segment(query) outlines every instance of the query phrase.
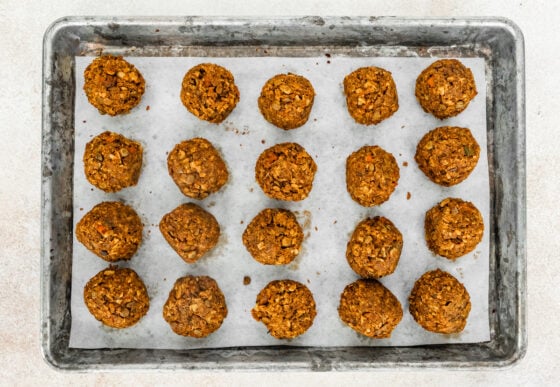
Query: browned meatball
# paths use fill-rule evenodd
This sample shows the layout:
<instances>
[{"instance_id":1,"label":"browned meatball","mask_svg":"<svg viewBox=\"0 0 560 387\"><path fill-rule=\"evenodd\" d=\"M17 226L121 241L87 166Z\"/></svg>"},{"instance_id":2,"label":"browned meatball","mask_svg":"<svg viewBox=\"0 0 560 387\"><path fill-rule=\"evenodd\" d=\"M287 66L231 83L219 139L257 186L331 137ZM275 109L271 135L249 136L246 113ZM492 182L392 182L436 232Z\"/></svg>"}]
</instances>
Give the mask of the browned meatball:
<instances>
[{"instance_id":1,"label":"browned meatball","mask_svg":"<svg viewBox=\"0 0 560 387\"><path fill-rule=\"evenodd\" d=\"M137 184L141 170L143 158L143 149L141 144L116 133L106 131L95 137L91 141L86 144L85 150L83 158L85 175L88 181L96 187L106 192L116 192L120 190Z\"/></svg>"},{"instance_id":2,"label":"browned meatball","mask_svg":"<svg viewBox=\"0 0 560 387\"><path fill-rule=\"evenodd\" d=\"M208 140L201 138L193 138L193 139L179 143L174 148L169 154L167 159L168 169L170 175L183 194L191 198L198 199L203 199L211 194L220 190L223 185L227 182L229 175L226 165L218 152Z\"/></svg>"},{"instance_id":3,"label":"browned meatball","mask_svg":"<svg viewBox=\"0 0 560 387\"><path fill-rule=\"evenodd\" d=\"M470 296L465 287L454 277L448 273L438 269L426 273L419 278L416 282L409 298L409 310L415 321L425 329L432 332L448 334L461 332L465 327L471 308Z\"/></svg>"},{"instance_id":4,"label":"browned meatball","mask_svg":"<svg viewBox=\"0 0 560 387\"><path fill-rule=\"evenodd\" d=\"M84 72L84 91L90 103L102 114L108 114L112 116L128 113L133 108L139 104L145 89L145 81L142 75L135 67L120 56L105 55L97 58L89 65Z\"/></svg>"},{"instance_id":5,"label":"browned meatball","mask_svg":"<svg viewBox=\"0 0 560 387\"><path fill-rule=\"evenodd\" d=\"M453 186L465 180L476 166L480 155L480 147L472 135L469 129L457 127L440 127L431 131L424 136L418 144L416 152L415 159L419 167L429 179L438 184L445 186Z\"/></svg>"},{"instance_id":6,"label":"browned meatball","mask_svg":"<svg viewBox=\"0 0 560 387\"><path fill-rule=\"evenodd\" d=\"M470 69L466 67L459 61L455 59L442 59L433 63L423 71L417 78L415 94L418 101L424 110L429 113L440 119L448 118L457 115L466 109L472 99L477 95L477 91L473 75Z\"/></svg>"},{"instance_id":7,"label":"browned meatball","mask_svg":"<svg viewBox=\"0 0 560 387\"><path fill-rule=\"evenodd\" d=\"M315 92L311 83L305 77L294 74L279 74L268 80L263 87L258 102L259 109L266 120L276 126L286 130L297 128L305 124L309 117L313 104Z\"/></svg>"},{"instance_id":8,"label":"browned meatball","mask_svg":"<svg viewBox=\"0 0 560 387\"><path fill-rule=\"evenodd\" d=\"M453 260L466 254L474 250L483 237L484 225L482 216L478 209L470 202L454 198L447 198L442 201L425 213L425 236L429 249L436 254Z\"/></svg>"},{"instance_id":9,"label":"browned meatball","mask_svg":"<svg viewBox=\"0 0 560 387\"><path fill-rule=\"evenodd\" d=\"M181 99L184 106L194 115L200 119L214 123L221 123L232 112L239 100L239 91L234 81L234 78L230 71L223 67L215 64L204 63L191 68L185 75L182 82L181 95Z\"/></svg>"},{"instance_id":10,"label":"browned meatball","mask_svg":"<svg viewBox=\"0 0 560 387\"><path fill-rule=\"evenodd\" d=\"M174 332L179 335L200 338L206 337L220 328L228 313L225 297L215 280L207 276L185 276L176 281L163 308L163 317L167 321Z\"/></svg>"},{"instance_id":11,"label":"browned meatball","mask_svg":"<svg viewBox=\"0 0 560 387\"><path fill-rule=\"evenodd\" d=\"M220 234L220 227L214 216L195 204L191 203L186 203L179 206L162 218L159 225L160 230L165 239L183 260L188 263L194 263L210 250L217 244Z\"/></svg>"},{"instance_id":12,"label":"browned meatball","mask_svg":"<svg viewBox=\"0 0 560 387\"><path fill-rule=\"evenodd\" d=\"M379 278L390 274L394 272L398 264L400 257L403 244L403 240L402 235L392 222L386 218L377 216L375 217L366 219L360 222L355 229L347 245L346 256L348 262L352 269L359 275L366 278Z\"/></svg>"},{"instance_id":13,"label":"browned meatball","mask_svg":"<svg viewBox=\"0 0 560 387\"><path fill-rule=\"evenodd\" d=\"M313 159L302 146L296 143L282 143L269 148L260 155L255 166L255 177L258 183L266 195L274 199L289 201L299 201L305 199L308 195L312 188L314 177L317 167Z\"/></svg>"},{"instance_id":14,"label":"browned meatball","mask_svg":"<svg viewBox=\"0 0 560 387\"><path fill-rule=\"evenodd\" d=\"M347 189L352 199L361 205L369 207L379 205L388 200L390 196L397 186L400 175L399 167L393 155L387 152L378 146L364 146L357 151L352 153L347 159L346 166L346 179Z\"/></svg>"},{"instance_id":15,"label":"browned meatball","mask_svg":"<svg viewBox=\"0 0 560 387\"><path fill-rule=\"evenodd\" d=\"M102 202L91 209L76 225L76 237L86 248L101 258L107 261L112 262L120 260L128 260L134 255L142 241L142 235L143 225L140 218L133 208L120 202Z\"/></svg>"},{"instance_id":16,"label":"browned meatball","mask_svg":"<svg viewBox=\"0 0 560 387\"><path fill-rule=\"evenodd\" d=\"M303 231L294 214L290 210L266 208L254 217L245 230L242 237L244 245L255 260L261 263L269 265L279 265L291 263L299 253L303 239Z\"/></svg>"},{"instance_id":17,"label":"browned meatball","mask_svg":"<svg viewBox=\"0 0 560 387\"><path fill-rule=\"evenodd\" d=\"M346 95L347 108L350 114L358 123L366 125L377 124L389 117L397 111L399 107L398 102L398 97L394 81L390 72L380 68L374 67L364 67L356 70L345 77L344 82L344 91Z\"/></svg>"},{"instance_id":18,"label":"browned meatball","mask_svg":"<svg viewBox=\"0 0 560 387\"><path fill-rule=\"evenodd\" d=\"M392 332L402 319L403 315L402 307L398 299L389 290L376 280L368 279L360 279L346 286L341 296L338 310L340 319L353 329L361 334L371 338L381 339L390 337Z\"/></svg>"},{"instance_id":19,"label":"browned meatball","mask_svg":"<svg viewBox=\"0 0 560 387\"><path fill-rule=\"evenodd\" d=\"M89 280L84 289L84 300L87 307L91 314L105 325L115 328L125 328L136 324L147 312L149 308L149 298L145 285L137 273L130 269L126 268L119 268L115 266L110 266L97 274Z\"/></svg>"},{"instance_id":20,"label":"browned meatball","mask_svg":"<svg viewBox=\"0 0 560 387\"><path fill-rule=\"evenodd\" d=\"M278 339L290 339L299 336L308 330L311 326L316 315L316 308L314 299L312 294L306 286L298 282L286 279L273 281L260 291L257 297L255 306L251 312L254 319L263 322L267 328L270 335Z\"/></svg>"}]
</instances>

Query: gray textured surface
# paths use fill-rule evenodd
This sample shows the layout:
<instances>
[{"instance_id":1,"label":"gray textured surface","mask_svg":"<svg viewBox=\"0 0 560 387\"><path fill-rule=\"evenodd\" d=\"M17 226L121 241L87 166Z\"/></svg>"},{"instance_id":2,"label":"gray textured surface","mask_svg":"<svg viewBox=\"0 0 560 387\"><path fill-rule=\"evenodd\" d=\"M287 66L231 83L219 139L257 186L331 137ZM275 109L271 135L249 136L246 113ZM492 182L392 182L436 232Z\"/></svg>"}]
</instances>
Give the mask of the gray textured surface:
<instances>
[{"instance_id":1,"label":"gray textured surface","mask_svg":"<svg viewBox=\"0 0 560 387\"><path fill-rule=\"evenodd\" d=\"M505 19L464 19L332 18L312 17L276 19L204 18L185 17L178 18L66 18L52 25L45 35L44 67L43 178L43 347L46 358L53 366L65 369L114 369L140 366L161 369L206 369L309 370L318 371L368 369L399 367L490 367L510 365L524 355L526 343L525 316L525 174L524 57L523 37L515 25ZM69 303L70 274L68 270L72 263L72 209L74 56L97 51L102 48L113 53L118 52L128 56L185 55L194 50L207 50L217 55L251 55L258 46L276 47L287 56L296 55L305 47L307 56L322 50L325 46L364 47L364 56L485 56L487 64L487 111L488 149L491 187L490 252L490 268L491 342L475 344L381 348L347 347L250 347L221 349L171 350L121 349L80 350L68 347L68 335L71 322Z\"/></svg>"}]
</instances>

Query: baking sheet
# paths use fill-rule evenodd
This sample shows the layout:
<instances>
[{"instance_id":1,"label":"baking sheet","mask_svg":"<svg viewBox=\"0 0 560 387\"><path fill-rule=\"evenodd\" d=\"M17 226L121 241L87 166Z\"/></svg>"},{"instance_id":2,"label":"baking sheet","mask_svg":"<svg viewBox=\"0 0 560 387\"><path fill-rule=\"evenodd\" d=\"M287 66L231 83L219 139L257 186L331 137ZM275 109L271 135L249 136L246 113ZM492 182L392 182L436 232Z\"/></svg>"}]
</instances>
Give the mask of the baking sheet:
<instances>
[{"instance_id":1,"label":"baking sheet","mask_svg":"<svg viewBox=\"0 0 560 387\"><path fill-rule=\"evenodd\" d=\"M126 58L144 74L148 85L141 104L128 115L120 117L101 116L88 102L82 90L84 69L92 61L91 57L76 57L77 86L75 123L74 224L98 202L121 199L134 207L145 223L143 244L132 260L119 265L133 268L144 280L151 298L150 311L137 325L122 331L105 327L88 313L82 298L83 287L91 277L108 265L74 239L71 306L72 316L70 348L192 348L272 345L283 344L309 346L363 346L482 342L489 340L488 295L489 215L489 191L486 135L484 59L480 58L461 58L462 62L473 70L479 94L462 114L442 122L423 112L414 97L414 83L417 75L435 59L427 58L354 58L327 56L314 58ZM399 298L404 310L403 319L390 339L374 340L359 335L339 320L337 310L340 294L346 285L358 278L347 264L345 257L346 244L356 224L366 216L382 215L391 219L403 234L404 244L400 262L395 273L380 280ZM176 279L186 274L209 275L216 279L225 295L229 313L220 329L205 339L185 338L174 334L161 316L162 307ZM437 268L445 269L463 282L471 295L472 308L465 331L455 335L438 335L423 330L409 315L407 298L416 279L425 272ZM468 126L482 148L479 164L467 180L455 187L443 188L431 183L417 167L413 158L417 142L428 131L440 125ZM107 194L91 186L84 177L81 159L86 141L105 130L114 131L141 142L145 147L143 171L138 185L114 194ZM487 224L482 241L473 252L453 262L435 256L427 249L423 236L424 212L448 195L472 201L481 212ZM267 334L264 325L253 320L250 314L257 294L271 279L290 278L306 284L314 294L318 312L313 326L304 334L292 340L276 340ZM306 200L294 203L274 201L265 196L254 179L254 165L260 153L274 143L297 141L313 156L318 166L313 189ZM184 197L167 174L166 156L176 143L195 136L206 137L220 150L229 168L230 180L222 190L201 202ZM292 264L280 267L264 266L253 260L242 244L241 236L247 223L264 207L282 207L296 211L306 234L302 251ZM182 106L179 96L182 77L191 66L208 61L225 66L233 73L241 94L240 103L224 123L216 125L198 120ZM399 184L389 201L376 208L365 208L352 201L345 189L345 160L350 153L365 144L381 146L396 157L401 169ZM371 65L382 67L392 72L398 90L400 108L393 116L376 126L368 127L356 124L347 112L342 89L343 77L358 67ZM194 265L185 264L164 240L157 227L161 216L187 201L196 202L215 215L223 230L220 242L212 252ZM286 132L267 123L259 113L256 102L262 86L273 75L286 72L300 73L311 81L317 94L309 122L301 128ZM243 285L243 276L251 276L251 285Z\"/></svg>"}]
</instances>

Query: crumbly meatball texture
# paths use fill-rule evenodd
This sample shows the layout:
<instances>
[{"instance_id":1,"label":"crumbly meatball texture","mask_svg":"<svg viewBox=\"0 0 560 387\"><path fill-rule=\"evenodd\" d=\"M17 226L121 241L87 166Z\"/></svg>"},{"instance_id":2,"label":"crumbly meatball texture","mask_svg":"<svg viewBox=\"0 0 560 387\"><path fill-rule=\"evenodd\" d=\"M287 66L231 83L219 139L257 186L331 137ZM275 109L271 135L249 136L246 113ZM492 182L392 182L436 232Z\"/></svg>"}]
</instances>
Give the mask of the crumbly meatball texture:
<instances>
[{"instance_id":1,"label":"crumbly meatball texture","mask_svg":"<svg viewBox=\"0 0 560 387\"><path fill-rule=\"evenodd\" d=\"M482 238L484 230L484 225L482 216L478 209L470 202L448 197L426 212L425 221L425 236L429 249L436 254L453 260L466 254L474 250Z\"/></svg>"},{"instance_id":2,"label":"crumbly meatball texture","mask_svg":"<svg viewBox=\"0 0 560 387\"><path fill-rule=\"evenodd\" d=\"M183 79L180 97L183 104L191 113L200 119L214 123L221 123L233 110L238 102L240 97L239 91L234 81L234 78L230 71L223 67L215 64L204 63L191 68L185 75Z\"/></svg>"},{"instance_id":3,"label":"crumbly meatball texture","mask_svg":"<svg viewBox=\"0 0 560 387\"><path fill-rule=\"evenodd\" d=\"M298 282L291 280L276 280L271 282L258 294L255 307L251 311L252 315L255 320L260 321L266 326L270 335L278 339L290 339L299 336L309 329L313 323L316 313L316 305L312 294L306 286Z\"/></svg>"},{"instance_id":4,"label":"crumbly meatball texture","mask_svg":"<svg viewBox=\"0 0 560 387\"><path fill-rule=\"evenodd\" d=\"M447 334L458 333L464 330L471 307L470 296L463 284L454 277L448 273L438 269L426 273L419 278L416 282L409 297L409 310L415 321L425 329L431 332Z\"/></svg>"},{"instance_id":5,"label":"crumbly meatball texture","mask_svg":"<svg viewBox=\"0 0 560 387\"><path fill-rule=\"evenodd\" d=\"M387 218L377 216L375 217L366 219L360 222L355 229L347 245L346 256L348 262L351 268L360 276L366 278L379 278L393 273L397 267L400 257L403 244L403 239L402 235L395 225Z\"/></svg>"},{"instance_id":6,"label":"crumbly meatball texture","mask_svg":"<svg viewBox=\"0 0 560 387\"><path fill-rule=\"evenodd\" d=\"M465 128L445 126L437 128L426 134L417 145L415 159L419 167L426 176L435 183L444 186L453 186L465 180L470 174L476 166L480 155L480 147L469 129Z\"/></svg>"},{"instance_id":7,"label":"crumbly meatball texture","mask_svg":"<svg viewBox=\"0 0 560 387\"><path fill-rule=\"evenodd\" d=\"M472 99L477 95L477 91L473 75L470 69L466 67L459 61L455 59L442 59L433 63L420 74L417 79L415 93L417 100L425 111L432 114L439 119L444 119L457 115L466 109Z\"/></svg>"},{"instance_id":8,"label":"crumbly meatball texture","mask_svg":"<svg viewBox=\"0 0 560 387\"><path fill-rule=\"evenodd\" d=\"M84 72L84 91L90 103L102 114L107 114L113 116L127 113L133 108L139 104L145 89L145 81L141 73L131 64L119 56L106 55L97 58L88 66Z\"/></svg>"},{"instance_id":9,"label":"crumbly meatball texture","mask_svg":"<svg viewBox=\"0 0 560 387\"><path fill-rule=\"evenodd\" d=\"M397 91L394 81L390 72L380 68L374 67L364 67L356 70L345 77L344 82L344 90L346 97L348 111L355 121L361 124L368 125L377 124L394 114L399 109Z\"/></svg>"},{"instance_id":10,"label":"crumbly meatball texture","mask_svg":"<svg viewBox=\"0 0 560 387\"><path fill-rule=\"evenodd\" d=\"M97 274L89 280L84 289L84 300L88 309L93 316L107 326L115 328L124 328L129 327L137 323L147 312L149 308L149 297L145 286L143 282L136 272L127 268L119 268L115 266L110 266Z\"/></svg>"},{"instance_id":11,"label":"crumbly meatball texture","mask_svg":"<svg viewBox=\"0 0 560 387\"><path fill-rule=\"evenodd\" d=\"M403 315L402 307L398 299L389 290L376 280L370 280L360 279L350 284L346 287L341 295L338 311L340 319L353 329L361 334L371 338L381 339L390 337L392 332L402 319Z\"/></svg>"},{"instance_id":12,"label":"crumbly meatball texture","mask_svg":"<svg viewBox=\"0 0 560 387\"><path fill-rule=\"evenodd\" d=\"M128 260L134 255L142 241L142 235L143 225L140 218L133 208L120 202L102 202L91 209L76 225L76 238L89 250L106 261L113 262L120 260Z\"/></svg>"},{"instance_id":13,"label":"crumbly meatball texture","mask_svg":"<svg viewBox=\"0 0 560 387\"><path fill-rule=\"evenodd\" d=\"M206 337L220 328L228 313L225 297L215 280L207 276L185 276L176 281L163 308L163 316L174 332L179 335L197 338L202 338Z\"/></svg>"},{"instance_id":14,"label":"crumbly meatball texture","mask_svg":"<svg viewBox=\"0 0 560 387\"><path fill-rule=\"evenodd\" d=\"M264 151L258 158L255 169L255 177L258 183L266 195L274 199L289 201L299 201L305 199L309 194L312 188L314 177L317 167L313 159L302 146L296 143L282 143L273 146Z\"/></svg>"},{"instance_id":15,"label":"crumbly meatball texture","mask_svg":"<svg viewBox=\"0 0 560 387\"><path fill-rule=\"evenodd\" d=\"M243 234L242 239L245 246L255 260L261 263L269 265L278 265L287 264L293 261L300 251L303 238L303 231L294 214L289 210L267 208L260 212L248 225Z\"/></svg>"},{"instance_id":16,"label":"crumbly meatball texture","mask_svg":"<svg viewBox=\"0 0 560 387\"><path fill-rule=\"evenodd\" d=\"M214 216L197 205L192 203L186 203L179 206L169 213L164 215L159 225L161 233L169 244L186 263L194 263L210 250L217 244L220 234L220 227Z\"/></svg>"},{"instance_id":17,"label":"crumbly meatball texture","mask_svg":"<svg viewBox=\"0 0 560 387\"><path fill-rule=\"evenodd\" d=\"M286 130L298 128L306 123L308 119L313 105L315 93L314 89L309 80L302 76L294 74L279 74L268 80L263 87L258 102L259 109L266 120L276 126Z\"/></svg>"},{"instance_id":18,"label":"crumbly meatball texture","mask_svg":"<svg viewBox=\"0 0 560 387\"><path fill-rule=\"evenodd\" d=\"M136 185L140 176L143 159L143 148L141 144L116 133L106 131L95 137L91 141L86 144L85 150L83 158L85 175L88 181L96 187L106 192L116 192L122 189Z\"/></svg>"},{"instance_id":19,"label":"crumbly meatball texture","mask_svg":"<svg viewBox=\"0 0 560 387\"><path fill-rule=\"evenodd\" d=\"M167 159L168 171L174 181L184 195L194 199L203 199L211 194L220 190L223 185L227 182L229 175L226 165L219 153L208 140L201 138L194 138L177 144L169 154Z\"/></svg>"},{"instance_id":20,"label":"crumbly meatball texture","mask_svg":"<svg viewBox=\"0 0 560 387\"><path fill-rule=\"evenodd\" d=\"M346 179L347 189L353 200L363 206L369 207L379 205L388 200L391 195L397 186L400 175L400 171L397 163L393 155L387 152L378 146L364 146L357 151L352 153L347 159L346 166Z\"/></svg>"}]
</instances>

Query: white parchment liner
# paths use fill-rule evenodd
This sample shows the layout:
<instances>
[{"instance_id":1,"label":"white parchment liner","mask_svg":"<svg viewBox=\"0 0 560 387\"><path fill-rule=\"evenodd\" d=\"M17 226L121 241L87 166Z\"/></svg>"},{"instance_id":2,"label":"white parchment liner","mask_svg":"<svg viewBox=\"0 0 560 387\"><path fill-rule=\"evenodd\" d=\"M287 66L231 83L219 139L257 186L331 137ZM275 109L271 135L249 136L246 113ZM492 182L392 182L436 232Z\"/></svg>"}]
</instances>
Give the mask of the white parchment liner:
<instances>
[{"instance_id":1,"label":"white parchment liner","mask_svg":"<svg viewBox=\"0 0 560 387\"><path fill-rule=\"evenodd\" d=\"M71 308L72 316L70 346L80 348L189 348L274 345L283 344L309 346L382 346L481 342L489 340L488 292L489 272L489 184L486 131L486 90L483 58L465 58L460 60L473 71L479 93L466 110L457 117L441 121L423 112L413 95L417 75L435 59L428 58L354 58L334 56L330 58L203 58L197 57L175 58L127 57L145 76L147 87L142 102L130 114L118 117L102 116L88 102L83 92L83 72L92 57L76 57L75 165L74 172L74 220L75 224L98 202L121 199L137 211L145 224L143 244L131 261L119 265L132 268L143 278L151 299L149 313L135 327L119 330L105 327L89 313L83 301L83 289L88 280L109 264L90 252L74 238L73 251ZM366 216L387 216L403 232L404 246L396 272L380 281L396 295L403 307L404 317L389 339L378 340L362 337L340 321L337 310L340 295L345 286L359 277L348 266L345 257L346 244L356 224ZM162 316L162 307L176 279L186 274L209 275L217 281L225 295L229 313L220 329L205 339L186 338L174 334ZM471 296L472 308L465 331L454 335L439 335L423 330L408 313L408 296L416 279L425 272L437 268L448 271L464 283ZM467 180L455 187L443 188L429 181L418 168L414 160L416 145L425 132L442 125L469 127L482 149L478 165ZM82 157L86 142L105 130L114 131L141 142L144 147L144 165L138 186L108 195L90 185L84 177ZM427 248L423 234L424 213L445 197L457 197L473 202L482 213L486 224L483 240L473 252L453 262L433 255ZM268 335L264 325L253 320L250 313L258 293L270 280L286 278L305 283L313 293L317 304L317 316L312 327L304 334L290 341L279 341ZM254 178L254 165L261 152L276 143L290 141L302 144L318 165L313 189L306 200L299 202L281 202L266 198ZM182 195L167 173L166 156L176 143L197 136L206 138L218 148L228 165L231 179L222 190L202 201L192 200ZM281 207L296 211L306 233L301 254L293 263L281 267L265 266L253 260L242 244L241 236L248 222L264 207ZM182 78L189 68L201 62L212 62L227 67L233 74L241 95L239 104L225 122L219 125L204 122L191 115L182 105L179 96ZM367 144L380 146L394 155L399 163L401 175L398 186L388 202L373 208L365 208L352 201L345 187L345 160L350 153ZM380 66L392 72L398 91L400 109L391 117L375 127L356 124L347 112L342 87L343 77L360 66ZM173 251L160 234L158 224L162 216L180 204L194 201L214 214L221 226L222 235L216 248L196 264L188 265ZM258 110L257 99L264 83L276 73L295 72L309 79L315 88L316 97L308 124L298 129L286 132L267 123ZM243 276L251 276L251 285L243 285Z\"/></svg>"}]
</instances>

